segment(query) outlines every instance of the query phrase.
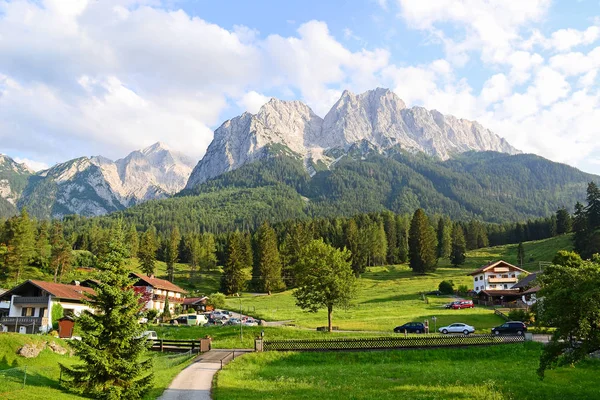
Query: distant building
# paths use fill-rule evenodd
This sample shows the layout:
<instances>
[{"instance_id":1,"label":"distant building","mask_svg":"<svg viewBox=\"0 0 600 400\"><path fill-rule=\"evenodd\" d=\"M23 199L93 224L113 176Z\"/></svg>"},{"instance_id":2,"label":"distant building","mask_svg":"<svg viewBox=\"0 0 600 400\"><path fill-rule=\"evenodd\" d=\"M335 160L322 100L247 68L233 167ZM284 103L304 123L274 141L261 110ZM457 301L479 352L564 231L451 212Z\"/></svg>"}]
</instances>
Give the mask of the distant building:
<instances>
[{"instance_id":1,"label":"distant building","mask_svg":"<svg viewBox=\"0 0 600 400\"><path fill-rule=\"evenodd\" d=\"M172 314L174 311L176 303L177 304L183 305L186 291L180 287L166 280L156 278L153 276L148 276L141 274L131 273L129 278L136 279L134 286L137 292L141 295L146 303L144 308L145 310L154 309L162 313L167 297L169 302L169 308Z\"/></svg>"},{"instance_id":2,"label":"distant building","mask_svg":"<svg viewBox=\"0 0 600 400\"><path fill-rule=\"evenodd\" d=\"M45 332L51 330L53 324L52 317L52 308L58 304L62 306L65 315L71 315L76 316L85 310L93 310L83 302L87 296L94 293L93 289L75 284L70 285L36 280L29 280L0 295L0 301L9 301L9 308L8 315L0 318L0 323L10 332L32 333Z\"/></svg>"},{"instance_id":3,"label":"distant building","mask_svg":"<svg viewBox=\"0 0 600 400\"><path fill-rule=\"evenodd\" d=\"M518 291L521 296L521 301L528 306L532 306L538 300L537 295L541 288L538 283L538 279L542 272L537 272L531 274L524 278L512 287L512 289L520 290Z\"/></svg>"},{"instance_id":4,"label":"distant building","mask_svg":"<svg viewBox=\"0 0 600 400\"><path fill-rule=\"evenodd\" d=\"M205 297L197 297L185 298L183 304L183 310L186 311L190 309L192 309L196 311L197 312L202 312L207 311L206 306L208 298L209 297L203 296Z\"/></svg>"},{"instance_id":5,"label":"distant building","mask_svg":"<svg viewBox=\"0 0 600 400\"><path fill-rule=\"evenodd\" d=\"M501 260L482 267L468 274L473 277L473 286L476 293L483 291L489 292L497 290L510 290L518 282L519 278L522 274L529 274L527 271Z\"/></svg>"}]
</instances>

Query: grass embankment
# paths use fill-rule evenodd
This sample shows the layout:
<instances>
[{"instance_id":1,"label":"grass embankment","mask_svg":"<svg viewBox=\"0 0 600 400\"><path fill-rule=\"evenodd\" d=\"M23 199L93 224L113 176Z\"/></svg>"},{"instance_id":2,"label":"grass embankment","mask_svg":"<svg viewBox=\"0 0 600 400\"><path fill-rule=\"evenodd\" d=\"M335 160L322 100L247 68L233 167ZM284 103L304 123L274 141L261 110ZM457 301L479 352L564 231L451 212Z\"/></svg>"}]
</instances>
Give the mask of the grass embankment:
<instances>
[{"instance_id":1,"label":"grass embankment","mask_svg":"<svg viewBox=\"0 0 600 400\"><path fill-rule=\"evenodd\" d=\"M59 383L60 373L59 363L69 365L79 362L78 358L67 355L59 355L46 348L35 358L27 359L16 354L19 348L28 343L42 344L48 341L56 342L64 348L68 348L68 342L48 336L14 334L6 333L0 335L0 394L0 398L14 400L27 398L29 400L66 399L82 399L83 397L70 393L62 389ZM189 364L189 357L179 357L175 358L167 354L149 353L154 360L154 368L155 378L153 388L145 398L154 399L162 393L177 374ZM26 384L23 389L23 371L26 366L27 371Z\"/></svg>"},{"instance_id":2,"label":"grass embankment","mask_svg":"<svg viewBox=\"0 0 600 400\"><path fill-rule=\"evenodd\" d=\"M541 345L534 343L463 349L439 349L410 351L301 353L289 352L285 353L273 352L249 354L229 364L218 374L213 392L215 400L270 399L392 399L404 398L419 399L452 399L513 400L568 399L600 399L597 383L597 377L600 370L600 360L588 360L573 368L563 368L548 372L545 380L541 381L536 376Z\"/></svg>"}]
</instances>

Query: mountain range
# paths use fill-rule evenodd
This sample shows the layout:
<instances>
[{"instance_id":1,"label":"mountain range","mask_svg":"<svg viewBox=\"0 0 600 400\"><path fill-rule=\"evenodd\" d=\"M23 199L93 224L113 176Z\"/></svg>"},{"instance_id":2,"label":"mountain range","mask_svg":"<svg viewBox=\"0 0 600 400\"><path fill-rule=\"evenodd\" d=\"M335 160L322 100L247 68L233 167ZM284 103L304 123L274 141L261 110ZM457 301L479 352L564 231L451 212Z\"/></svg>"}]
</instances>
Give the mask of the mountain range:
<instances>
[{"instance_id":1,"label":"mountain range","mask_svg":"<svg viewBox=\"0 0 600 400\"><path fill-rule=\"evenodd\" d=\"M397 212L410 212L418 207L459 218L478 218L495 222L543 216L584 198L586 182L599 178L562 164L554 163L537 156L524 154L480 124L420 107L408 108L400 98L389 90L380 88L360 94L345 92L323 119L302 102L271 99L256 114L246 113L225 122L217 129L204 157L197 163L159 143L115 161L99 156L73 159L36 174L5 156L0 157L0 216L14 214L18 208L25 207L37 218L61 217L71 214L97 216L127 209L124 214L136 219L144 213L144 225L161 213L169 214L160 218L163 223L173 222L202 224L212 220L215 224L256 223L262 219L281 220L294 217L344 215L388 209Z\"/></svg>"}]
</instances>

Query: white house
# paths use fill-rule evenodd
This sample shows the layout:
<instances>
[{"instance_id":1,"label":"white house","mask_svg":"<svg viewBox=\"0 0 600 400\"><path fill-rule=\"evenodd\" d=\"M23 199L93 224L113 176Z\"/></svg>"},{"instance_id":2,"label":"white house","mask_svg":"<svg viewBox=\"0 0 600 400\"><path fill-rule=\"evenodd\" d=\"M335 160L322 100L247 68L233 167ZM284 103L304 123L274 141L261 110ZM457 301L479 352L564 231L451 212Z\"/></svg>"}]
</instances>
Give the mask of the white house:
<instances>
[{"instance_id":1,"label":"white house","mask_svg":"<svg viewBox=\"0 0 600 400\"><path fill-rule=\"evenodd\" d=\"M8 316L2 317L0 322L8 331L13 332L29 333L46 332L52 329L52 308L59 303L64 311L63 315L78 315L85 310L92 311L90 307L83 303L88 294L94 294L93 289L75 284L70 285L36 280L29 280L6 292L0 296L0 301L9 301L9 307Z\"/></svg>"},{"instance_id":2,"label":"white house","mask_svg":"<svg viewBox=\"0 0 600 400\"><path fill-rule=\"evenodd\" d=\"M182 305L185 297L186 291L180 287L166 280L156 278L153 276L147 276L142 274L132 273L129 278L138 279L134 285L136 292L138 292L145 298L146 304L144 308L147 310L152 309L158 310L161 313L164 309L165 303L168 298L170 312L173 313L176 305Z\"/></svg>"},{"instance_id":3,"label":"white house","mask_svg":"<svg viewBox=\"0 0 600 400\"><path fill-rule=\"evenodd\" d=\"M509 290L517 283L520 275L524 274L528 274L528 272L520 268L501 260L482 267L469 274L473 277L473 283L474 291L479 294L479 292L484 291L488 292L496 290Z\"/></svg>"}]
</instances>

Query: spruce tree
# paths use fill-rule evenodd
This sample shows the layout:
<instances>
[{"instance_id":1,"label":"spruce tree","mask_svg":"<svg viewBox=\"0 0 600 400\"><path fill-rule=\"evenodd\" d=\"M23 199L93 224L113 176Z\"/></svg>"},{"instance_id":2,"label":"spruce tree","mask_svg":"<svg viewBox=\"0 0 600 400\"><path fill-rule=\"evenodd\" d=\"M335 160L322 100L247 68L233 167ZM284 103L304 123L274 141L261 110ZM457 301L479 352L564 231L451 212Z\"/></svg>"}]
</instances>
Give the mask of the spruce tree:
<instances>
[{"instance_id":1,"label":"spruce tree","mask_svg":"<svg viewBox=\"0 0 600 400\"><path fill-rule=\"evenodd\" d=\"M210 271L216 268L217 262L217 251L215 239L214 235L210 233L204 233L201 237L201 255L200 264L203 269Z\"/></svg>"},{"instance_id":2,"label":"spruce tree","mask_svg":"<svg viewBox=\"0 0 600 400\"><path fill-rule=\"evenodd\" d=\"M521 241L518 245L517 252L517 257L519 264L520 267L522 268L524 264L525 254L525 252L524 247L522 242Z\"/></svg>"},{"instance_id":3,"label":"spruce tree","mask_svg":"<svg viewBox=\"0 0 600 400\"><path fill-rule=\"evenodd\" d=\"M438 221L437 232L437 238L438 242L437 253L438 258L444 259L450 257L451 252L452 248L452 229L451 222L444 217L440 217Z\"/></svg>"},{"instance_id":4,"label":"spruce tree","mask_svg":"<svg viewBox=\"0 0 600 400\"><path fill-rule=\"evenodd\" d=\"M271 226L265 221L256 232L256 253L257 271L260 276L253 276L254 288L260 292L268 293L280 290L284 288L281 271L282 267L279 252L277 246L277 241L275 232Z\"/></svg>"},{"instance_id":5,"label":"spruce tree","mask_svg":"<svg viewBox=\"0 0 600 400\"><path fill-rule=\"evenodd\" d=\"M414 214L411 223L409 235L409 246L410 266L415 273L424 273L436 271L437 258L436 254L437 246L435 231L431 226L427 217L422 209L417 209Z\"/></svg>"},{"instance_id":6,"label":"spruce tree","mask_svg":"<svg viewBox=\"0 0 600 400\"><path fill-rule=\"evenodd\" d=\"M221 292L222 292L228 295L239 293L244 290L247 278L247 274L244 269L250 265L248 265L242 250L243 234L237 231L230 235L227 253L227 258L221 279Z\"/></svg>"},{"instance_id":7,"label":"spruce tree","mask_svg":"<svg viewBox=\"0 0 600 400\"><path fill-rule=\"evenodd\" d=\"M584 206L578 201L575 206L575 210L573 220L573 225L572 227L574 234L573 238L575 251L584 257L588 251L588 221Z\"/></svg>"},{"instance_id":8,"label":"spruce tree","mask_svg":"<svg viewBox=\"0 0 600 400\"><path fill-rule=\"evenodd\" d=\"M130 257L136 257L138 253L139 249L139 238L138 233L135 227L136 226L132 224L130 226L126 236L126 242Z\"/></svg>"},{"instance_id":9,"label":"spruce tree","mask_svg":"<svg viewBox=\"0 0 600 400\"><path fill-rule=\"evenodd\" d=\"M466 257L466 243L463 231L463 229L459 224L455 224L452 230L452 239L451 262L453 266L457 267L465 263Z\"/></svg>"},{"instance_id":10,"label":"spruce tree","mask_svg":"<svg viewBox=\"0 0 600 400\"><path fill-rule=\"evenodd\" d=\"M384 212L383 215L383 221L386 235L387 245L387 264L393 265L398 263L398 240L396 219L394 214L390 212Z\"/></svg>"},{"instance_id":11,"label":"spruce tree","mask_svg":"<svg viewBox=\"0 0 600 400\"><path fill-rule=\"evenodd\" d=\"M90 397L101 399L141 399L151 387L153 378L152 361L146 354L148 345L145 337L141 337L145 326L138 323L138 315L143 306L132 286L134 281L128 278L128 272L123 264L128 252L124 242L124 233L120 219L111 229L105 252L99 256L98 267L99 272L97 279L99 283L95 288L95 294L90 294L87 303L95 312L84 311L76 320L81 332L81 341L70 341L75 350L75 355L83 362L72 366L60 365L66 378L65 383L74 390Z\"/></svg>"},{"instance_id":12,"label":"spruce tree","mask_svg":"<svg viewBox=\"0 0 600 400\"><path fill-rule=\"evenodd\" d=\"M165 255L167 267L168 280L173 283L174 277L174 264L178 261L179 253L179 246L181 238L178 227L176 225L171 231L169 238L166 244L166 253Z\"/></svg>"},{"instance_id":13,"label":"spruce tree","mask_svg":"<svg viewBox=\"0 0 600 400\"><path fill-rule=\"evenodd\" d=\"M29 217L27 212L24 208L20 216L13 219L11 225L10 239L7 244L7 253L5 259L6 267L16 282L20 282L22 272L35 255L35 235L33 223Z\"/></svg>"},{"instance_id":14,"label":"spruce tree","mask_svg":"<svg viewBox=\"0 0 600 400\"><path fill-rule=\"evenodd\" d=\"M586 212L588 223L588 229L594 231L600 227L600 189L594 182L590 182L587 189L587 200L588 204L586 208Z\"/></svg>"},{"instance_id":15,"label":"spruce tree","mask_svg":"<svg viewBox=\"0 0 600 400\"><path fill-rule=\"evenodd\" d=\"M190 273L190 279L192 282L195 281L197 268L199 267L202 254L202 247L200 239L196 234L186 236L186 247L189 255Z\"/></svg>"},{"instance_id":16,"label":"spruce tree","mask_svg":"<svg viewBox=\"0 0 600 400\"><path fill-rule=\"evenodd\" d=\"M361 242L361 238L356 221L352 218L350 218L346 226L345 233L345 243L346 247L350 252L352 269L356 277L359 277L361 273L365 272L366 261L366 257L362 249Z\"/></svg>"},{"instance_id":17,"label":"spruce tree","mask_svg":"<svg viewBox=\"0 0 600 400\"><path fill-rule=\"evenodd\" d=\"M153 228L148 228L144 233L142 237L138 251L138 256L140 263L141 270L148 276L153 275L155 270L156 254L158 246L156 241L156 237Z\"/></svg>"},{"instance_id":18,"label":"spruce tree","mask_svg":"<svg viewBox=\"0 0 600 400\"><path fill-rule=\"evenodd\" d=\"M52 248L50 242L50 238L49 225L47 221L43 221L40 225L36 242L35 247L35 265L44 271L48 271L50 262Z\"/></svg>"},{"instance_id":19,"label":"spruce tree","mask_svg":"<svg viewBox=\"0 0 600 400\"><path fill-rule=\"evenodd\" d=\"M72 261L72 254L71 247L64 237L63 228L61 223L57 221L53 225L51 240L51 252L50 267L53 272L54 278L54 282L61 282L64 274L69 271Z\"/></svg>"},{"instance_id":20,"label":"spruce tree","mask_svg":"<svg viewBox=\"0 0 600 400\"><path fill-rule=\"evenodd\" d=\"M295 287L295 266L297 263L302 249L313 239L303 223L296 223L291 226L286 234L281 246L282 270L282 277L287 287Z\"/></svg>"}]
</instances>

